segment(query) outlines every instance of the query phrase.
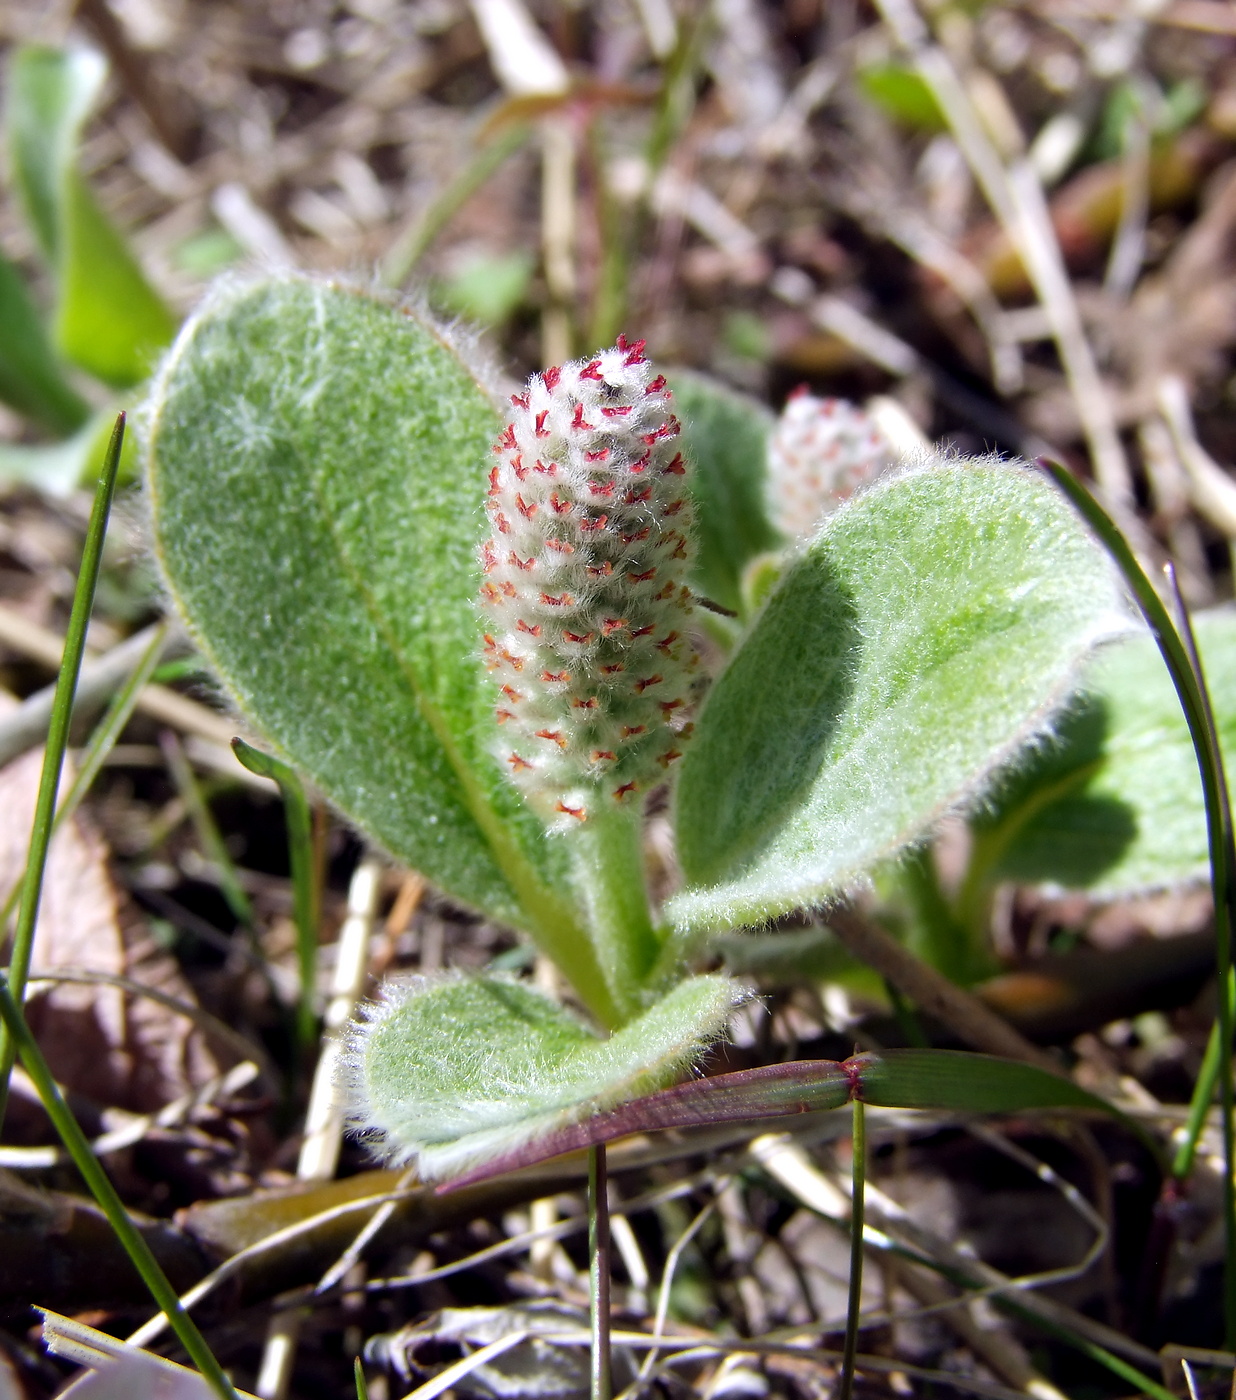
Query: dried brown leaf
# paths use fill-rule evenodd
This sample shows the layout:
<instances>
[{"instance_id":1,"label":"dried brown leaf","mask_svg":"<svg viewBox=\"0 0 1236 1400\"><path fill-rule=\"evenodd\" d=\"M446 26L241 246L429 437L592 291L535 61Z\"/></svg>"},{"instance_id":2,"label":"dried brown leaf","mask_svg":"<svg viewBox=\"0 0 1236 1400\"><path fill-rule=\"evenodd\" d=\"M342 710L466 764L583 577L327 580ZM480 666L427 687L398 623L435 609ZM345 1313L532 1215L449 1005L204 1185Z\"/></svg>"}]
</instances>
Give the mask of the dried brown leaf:
<instances>
[{"instance_id":1,"label":"dried brown leaf","mask_svg":"<svg viewBox=\"0 0 1236 1400\"><path fill-rule=\"evenodd\" d=\"M149 1113L219 1072L219 1068L198 1029L165 1006L107 985L63 984L50 989L33 988L27 1016L59 1082L98 1103ZM105 842L87 818L79 814L63 826L52 842L44 883L32 963L34 970L84 969L126 977L192 1004L195 996L170 955L153 942L140 912L111 879ZM0 893L6 893L23 874L43 755L37 750L0 769Z\"/></svg>"}]
</instances>

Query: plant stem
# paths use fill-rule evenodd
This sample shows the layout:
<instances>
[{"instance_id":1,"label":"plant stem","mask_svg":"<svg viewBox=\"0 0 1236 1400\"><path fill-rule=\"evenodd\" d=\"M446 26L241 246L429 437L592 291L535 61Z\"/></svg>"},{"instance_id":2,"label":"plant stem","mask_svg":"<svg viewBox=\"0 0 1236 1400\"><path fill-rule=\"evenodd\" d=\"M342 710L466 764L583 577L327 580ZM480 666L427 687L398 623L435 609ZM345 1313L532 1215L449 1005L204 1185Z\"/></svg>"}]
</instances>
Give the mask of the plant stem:
<instances>
[{"instance_id":1,"label":"plant stem","mask_svg":"<svg viewBox=\"0 0 1236 1400\"><path fill-rule=\"evenodd\" d=\"M865 1116L864 1103L856 1097L853 1101L852 1159L851 1254L846 1326L843 1349L842 1367L836 1400L851 1400L859 1332L864 1255L863 1250L865 1179L866 1167Z\"/></svg>"},{"instance_id":2,"label":"plant stem","mask_svg":"<svg viewBox=\"0 0 1236 1400\"><path fill-rule=\"evenodd\" d=\"M638 807L623 808L598 800L587 821L569 833L576 864L576 881L586 910L596 956L612 998L624 1022L641 1010L640 995L660 951L660 940L652 925L645 885L640 814Z\"/></svg>"},{"instance_id":3,"label":"plant stem","mask_svg":"<svg viewBox=\"0 0 1236 1400\"><path fill-rule=\"evenodd\" d=\"M246 743L243 739L234 738L231 745L239 761L250 771L273 780L279 787L284 803L293 894L293 909L297 938L300 991L297 1018L297 1038L302 1050L306 1050L316 1035L317 1028L314 1002L319 914L319 891L315 871L311 812L300 777L289 764Z\"/></svg>"},{"instance_id":4,"label":"plant stem","mask_svg":"<svg viewBox=\"0 0 1236 1400\"><path fill-rule=\"evenodd\" d=\"M133 1222L62 1095L6 981L0 977L0 1015L10 1044L14 1045L46 1111L69 1154L157 1304L164 1313L190 1357L221 1400L239 1400L235 1391L193 1320L189 1317L146 1241Z\"/></svg>"},{"instance_id":5,"label":"plant stem","mask_svg":"<svg viewBox=\"0 0 1236 1400\"><path fill-rule=\"evenodd\" d=\"M589 1148L588 1165L589 1265L591 1343L590 1400L609 1400L612 1395L612 1376L610 1330L611 1253L607 1184L606 1147L602 1144Z\"/></svg>"},{"instance_id":6,"label":"plant stem","mask_svg":"<svg viewBox=\"0 0 1236 1400\"><path fill-rule=\"evenodd\" d=\"M119 413L105 455L87 530L55 693L22 888L21 901L9 964L8 986L18 1005L22 1000L31 960L45 868L51 839L56 800L68 738L74 695L83 657L87 630L102 560L103 546L123 445L126 417ZM0 1127L4 1118L15 1049L9 1030L0 1028Z\"/></svg>"},{"instance_id":7,"label":"plant stem","mask_svg":"<svg viewBox=\"0 0 1236 1400\"><path fill-rule=\"evenodd\" d=\"M1159 647L1179 697L1192 738L1204 792L1215 916L1217 973L1220 989L1218 1012L1218 1069L1221 1091L1224 1154L1223 1211L1225 1238L1224 1306L1226 1348L1236 1345L1236 1142L1232 1055L1233 1008L1227 990L1232 971L1232 933L1236 895L1236 853L1226 778L1203 676L1188 645L1183 641L1163 603L1119 529L1083 485L1058 464L1043 461L1043 467L1072 502L1120 568Z\"/></svg>"},{"instance_id":8,"label":"plant stem","mask_svg":"<svg viewBox=\"0 0 1236 1400\"><path fill-rule=\"evenodd\" d=\"M234 918L252 934L256 927L256 920L252 906L243 888L234 862L191 766L177 737L170 731L164 731L160 742L171 776L203 848L203 854L214 866L220 890Z\"/></svg>"}]
</instances>

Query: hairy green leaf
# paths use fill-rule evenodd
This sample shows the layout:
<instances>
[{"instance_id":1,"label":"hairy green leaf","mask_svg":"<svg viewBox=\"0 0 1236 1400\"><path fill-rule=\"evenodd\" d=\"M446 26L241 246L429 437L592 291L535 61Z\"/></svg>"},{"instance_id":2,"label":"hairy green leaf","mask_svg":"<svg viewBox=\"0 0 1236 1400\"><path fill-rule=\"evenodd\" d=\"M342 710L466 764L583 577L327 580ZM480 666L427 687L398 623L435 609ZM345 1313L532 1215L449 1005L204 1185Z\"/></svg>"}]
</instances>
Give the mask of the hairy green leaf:
<instances>
[{"instance_id":1,"label":"hairy green leaf","mask_svg":"<svg viewBox=\"0 0 1236 1400\"><path fill-rule=\"evenodd\" d=\"M985 878L1085 890L1104 898L1206 878L1209 862L1204 805L1196 758L1180 703L1158 649L1150 635L1138 635L1104 650L1086 670L1082 688L1055 733L1029 767L1012 774L972 822L977 837L973 863ZM1236 612L1224 610L1198 616L1195 625L1222 745L1229 757L1236 755Z\"/></svg>"},{"instance_id":2,"label":"hairy green leaf","mask_svg":"<svg viewBox=\"0 0 1236 1400\"><path fill-rule=\"evenodd\" d=\"M414 1161L423 1177L441 1179L669 1083L691 1065L703 1047L721 1033L737 997L736 985L717 975L688 979L608 1039L600 1039L560 1005L527 984L490 977L451 977L396 983L356 1032L351 1054L358 1126L380 1139L382 1149L398 1163Z\"/></svg>"},{"instance_id":3,"label":"hairy green leaf","mask_svg":"<svg viewBox=\"0 0 1236 1400\"><path fill-rule=\"evenodd\" d=\"M176 319L149 284L122 236L102 212L76 167L81 128L98 95L107 70L102 57L86 49L66 50L32 45L18 49L10 60L7 123L13 175L29 220L56 280L55 341L64 356L114 387L128 387L142 380L175 332Z\"/></svg>"},{"instance_id":4,"label":"hairy green leaf","mask_svg":"<svg viewBox=\"0 0 1236 1400\"><path fill-rule=\"evenodd\" d=\"M533 934L603 1021L613 1020L589 943L576 921L566 853L525 807L493 756L492 696L480 662L476 551L492 444L502 423L488 397L448 343L424 320L353 288L306 278L289 277L223 288L184 330L153 388L146 447L156 550L171 590L195 637L243 711L356 825L456 897Z\"/></svg>"},{"instance_id":5,"label":"hairy green leaf","mask_svg":"<svg viewBox=\"0 0 1236 1400\"><path fill-rule=\"evenodd\" d=\"M0 254L0 400L54 433L67 434L79 429L89 416L89 406L67 381L44 329L38 312L19 274L9 261Z\"/></svg>"},{"instance_id":6,"label":"hairy green leaf","mask_svg":"<svg viewBox=\"0 0 1236 1400\"><path fill-rule=\"evenodd\" d=\"M1129 627L1116 577L1101 552L1045 479L1024 467L988 460L938 460L885 479L835 513L788 571L705 704L681 776L676 814L681 862L691 886L671 902L670 912L682 929L753 923L840 894L865 876L876 862L923 835L942 814L976 797L994 772L1036 732L1069 691L1079 662L1097 641Z\"/></svg>"},{"instance_id":7,"label":"hairy green leaf","mask_svg":"<svg viewBox=\"0 0 1236 1400\"><path fill-rule=\"evenodd\" d=\"M693 467L688 477L696 509L694 586L705 596L738 612L743 608L741 581L745 565L756 555L776 548L783 542L768 519L765 501L766 444L773 420L766 407L703 375L679 370L670 377L678 414L683 423L685 448Z\"/></svg>"}]
</instances>

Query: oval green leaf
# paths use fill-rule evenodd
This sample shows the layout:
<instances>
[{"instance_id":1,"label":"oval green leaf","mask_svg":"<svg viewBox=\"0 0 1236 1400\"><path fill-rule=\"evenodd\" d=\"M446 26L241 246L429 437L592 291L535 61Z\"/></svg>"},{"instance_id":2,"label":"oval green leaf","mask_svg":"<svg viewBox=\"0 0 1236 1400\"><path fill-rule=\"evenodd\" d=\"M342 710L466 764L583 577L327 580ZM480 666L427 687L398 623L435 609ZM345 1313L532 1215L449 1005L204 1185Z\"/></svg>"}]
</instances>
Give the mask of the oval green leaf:
<instances>
[{"instance_id":1,"label":"oval green leaf","mask_svg":"<svg viewBox=\"0 0 1236 1400\"><path fill-rule=\"evenodd\" d=\"M1043 747L1030 767L1012 774L972 822L977 839L972 865L990 881L1007 880L1084 891L1105 899L1207 878L1209 861L1204 802L1195 753L1179 700L1156 643L1145 633L1105 649L1086 670L1081 690L1058 725L1054 740ZM1236 613L1227 608L1198 616L1195 626L1222 747L1230 762L1236 755Z\"/></svg>"},{"instance_id":2,"label":"oval green leaf","mask_svg":"<svg viewBox=\"0 0 1236 1400\"><path fill-rule=\"evenodd\" d=\"M669 906L674 921L686 931L753 923L839 895L859 882L875 864L922 836L943 814L974 799L1069 693L1080 661L1098 641L1129 628L1118 582L1107 560L1048 482L1027 467L986 460L937 460L884 480L834 514L790 568L707 700L681 775L677 807L678 852L690 885Z\"/></svg>"},{"instance_id":3,"label":"oval green leaf","mask_svg":"<svg viewBox=\"0 0 1236 1400\"><path fill-rule=\"evenodd\" d=\"M364 832L461 901L532 933L604 1023L614 1016L589 944L578 923L564 849L547 837L490 755L494 739L491 696L479 658L476 547L492 443L501 424L494 406L450 345L426 322L358 290L324 281L290 277L225 288L185 328L153 387L145 448L157 554L170 589L196 639L237 703L264 735Z\"/></svg>"},{"instance_id":4,"label":"oval green leaf","mask_svg":"<svg viewBox=\"0 0 1236 1400\"><path fill-rule=\"evenodd\" d=\"M680 1075L722 1031L739 994L734 983L716 975L688 979L608 1039L599 1038L560 1005L528 984L495 977L449 977L391 984L385 999L356 1030L351 1055L355 1124L397 1163L415 1162L423 1179L441 1179L511 1152L568 1125L665 1086Z\"/></svg>"}]
</instances>

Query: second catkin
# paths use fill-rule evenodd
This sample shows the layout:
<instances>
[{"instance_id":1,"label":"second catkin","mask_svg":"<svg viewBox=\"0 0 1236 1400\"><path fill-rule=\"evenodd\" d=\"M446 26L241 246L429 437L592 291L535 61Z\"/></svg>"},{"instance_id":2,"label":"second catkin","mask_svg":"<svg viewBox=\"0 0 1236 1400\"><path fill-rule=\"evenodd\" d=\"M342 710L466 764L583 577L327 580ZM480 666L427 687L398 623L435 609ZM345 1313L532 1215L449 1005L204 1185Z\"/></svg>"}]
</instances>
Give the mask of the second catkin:
<instances>
[{"instance_id":1,"label":"second catkin","mask_svg":"<svg viewBox=\"0 0 1236 1400\"><path fill-rule=\"evenodd\" d=\"M691 554L691 507L670 392L643 355L643 344L620 337L615 347L532 377L523 393L512 396L512 416L496 445L486 504L493 535L482 545L482 603L487 615L483 655L499 686L495 714L501 726L500 757L515 782L554 824L586 821L597 803L626 804L660 780L683 749L692 674L700 663L687 629L693 601L685 580Z\"/></svg>"}]
</instances>

